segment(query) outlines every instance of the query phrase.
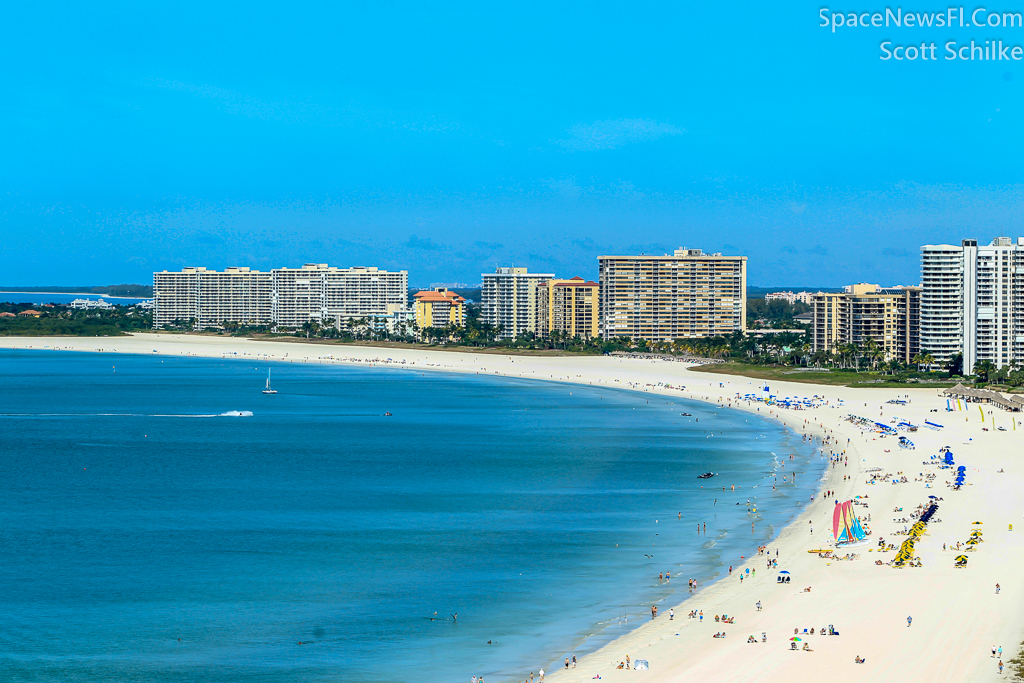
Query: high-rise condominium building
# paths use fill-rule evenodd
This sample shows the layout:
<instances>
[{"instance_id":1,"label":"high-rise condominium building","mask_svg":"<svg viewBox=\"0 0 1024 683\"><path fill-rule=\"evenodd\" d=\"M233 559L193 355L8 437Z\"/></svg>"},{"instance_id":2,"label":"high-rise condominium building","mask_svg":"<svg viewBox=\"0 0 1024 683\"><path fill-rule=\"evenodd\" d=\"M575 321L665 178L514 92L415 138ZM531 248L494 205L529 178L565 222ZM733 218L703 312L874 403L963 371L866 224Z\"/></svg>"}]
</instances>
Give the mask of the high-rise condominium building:
<instances>
[{"instance_id":1,"label":"high-rise condominium building","mask_svg":"<svg viewBox=\"0 0 1024 683\"><path fill-rule=\"evenodd\" d=\"M555 278L553 273L528 273L525 267L498 267L495 272L482 274L481 315L483 321L496 327L500 326L499 339L512 339L522 333L538 331L537 318L537 286L540 282Z\"/></svg>"},{"instance_id":2,"label":"high-rise condominium building","mask_svg":"<svg viewBox=\"0 0 1024 683\"><path fill-rule=\"evenodd\" d=\"M271 273L252 270L246 267L228 268L223 271L215 271L200 267L190 267L177 272L155 272L153 280L154 304L153 327L160 328L174 324L185 325L191 322L196 328L218 327L227 322L236 322L248 325L271 325Z\"/></svg>"},{"instance_id":3,"label":"high-rise condominium building","mask_svg":"<svg viewBox=\"0 0 1024 683\"><path fill-rule=\"evenodd\" d=\"M224 271L214 271L203 268L186 268L178 272L154 272L154 327L164 327L178 321L194 320L197 328L218 327L230 322L254 325L272 325L284 328L299 328L309 320L330 321L339 326L347 320L389 315L408 306L407 271L391 272L361 267L342 269L320 264L307 264L298 269L281 268L263 272L242 268L229 268Z\"/></svg>"},{"instance_id":4,"label":"high-rise condominium building","mask_svg":"<svg viewBox=\"0 0 1024 683\"><path fill-rule=\"evenodd\" d=\"M388 315L408 306L408 271L389 272L370 267L337 268L322 264L306 264L297 269L283 268L272 270L273 308L274 325L296 329L309 320L331 320L339 326L343 321Z\"/></svg>"},{"instance_id":5,"label":"high-rise condominium building","mask_svg":"<svg viewBox=\"0 0 1024 683\"><path fill-rule=\"evenodd\" d=\"M566 280L556 279L540 282L537 287L538 325L537 333L548 338L553 330L570 337L592 338L599 335L599 284L579 277Z\"/></svg>"},{"instance_id":6,"label":"high-rise condominium building","mask_svg":"<svg viewBox=\"0 0 1024 683\"><path fill-rule=\"evenodd\" d=\"M978 361L990 361L998 367L1024 363L1024 237L1014 241L1007 237L998 237L988 245L979 245L976 239L963 240L960 245L926 245L921 248L922 260L921 345L940 362L945 362L958 353L963 354L964 373L971 373Z\"/></svg>"},{"instance_id":7,"label":"high-rise condominium building","mask_svg":"<svg viewBox=\"0 0 1024 683\"><path fill-rule=\"evenodd\" d=\"M675 339L722 335L746 330L746 257L704 253L698 249L680 248L671 255L599 256L601 333L604 338L623 337L661 341L671 341Z\"/></svg>"},{"instance_id":8,"label":"high-rise condominium building","mask_svg":"<svg viewBox=\"0 0 1024 683\"><path fill-rule=\"evenodd\" d=\"M426 291L421 291L414 294L415 318L417 326L421 330L428 328L444 328L450 325L459 326L465 326L465 299L449 289L442 287Z\"/></svg>"},{"instance_id":9,"label":"high-rise condominium building","mask_svg":"<svg viewBox=\"0 0 1024 683\"><path fill-rule=\"evenodd\" d=\"M813 314L812 347L814 351L833 351L837 345L854 344L862 348L872 339L886 360L897 360L908 364L920 351L920 311L921 287L882 288L877 285L863 283L847 287L844 293L817 293L812 300Z\"/></svg>"}]
</instances>

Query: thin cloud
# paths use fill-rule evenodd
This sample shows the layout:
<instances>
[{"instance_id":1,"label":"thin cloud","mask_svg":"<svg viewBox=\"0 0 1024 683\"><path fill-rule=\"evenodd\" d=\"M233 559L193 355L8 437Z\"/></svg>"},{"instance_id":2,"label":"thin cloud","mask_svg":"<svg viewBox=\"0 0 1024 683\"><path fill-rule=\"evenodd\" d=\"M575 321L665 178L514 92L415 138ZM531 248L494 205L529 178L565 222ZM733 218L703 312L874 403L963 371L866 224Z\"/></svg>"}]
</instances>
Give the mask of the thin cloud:
<instances>
[{"instance_id":1,"label":"thin cloud","mask_svg":"<svg viewBox=\"0 0 1024 683\"><path fill-rule=\"evenodd\" d=\"M653 141L663 137L682 135L685 131L671 124L663 123L647 119L619 119L613 120L596 121L590 124L576 124L568 129L569 138L555 141L561 146L574 151L591 151L617 148L628 144Z\"/></svg>"},{"instance_id":2,"label":"thin cloud","mask_svg":"<svg viewBox=\"0 0 1024 683\"><path fill-rule=\"evenodd\" d=\"M415 234L410 236L408 240L401 245L406 248L427 251L441 251L444 247L436 243L431 238L421 239Z\"/></svg>"}]
</instances>

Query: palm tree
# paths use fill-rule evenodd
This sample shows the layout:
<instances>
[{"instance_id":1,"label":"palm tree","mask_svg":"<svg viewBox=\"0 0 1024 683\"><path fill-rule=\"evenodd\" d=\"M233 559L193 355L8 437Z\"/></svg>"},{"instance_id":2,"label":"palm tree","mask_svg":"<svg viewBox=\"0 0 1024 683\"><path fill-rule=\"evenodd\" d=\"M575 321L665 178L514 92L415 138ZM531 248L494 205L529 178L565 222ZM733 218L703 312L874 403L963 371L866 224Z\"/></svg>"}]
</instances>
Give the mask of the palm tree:
<instances>
[{"instance_id":1,"label":"palm tree","mask_svg":"<svg viewBox=\"0 0 1024 683\"><path fill-rule=\"evenodd\" d=\"M877 343L874 339L869 337L865 343L863 348L865 356L871 361L873 369L877 369L878 360L882 357L882 354Z\"/></svg>"},{"instance_id":2,"label":"palm tree","mask_svg":"<svg viewBox=\"0 0 1024 683\"><path fill-rule=\"evenodd\" d=\"M983 381L988 382L990 375L996 371L995 365L989 360L984 360L982 361L977 361L974 366L973 371L976 376Z\"/></svg>"}]
</instances>

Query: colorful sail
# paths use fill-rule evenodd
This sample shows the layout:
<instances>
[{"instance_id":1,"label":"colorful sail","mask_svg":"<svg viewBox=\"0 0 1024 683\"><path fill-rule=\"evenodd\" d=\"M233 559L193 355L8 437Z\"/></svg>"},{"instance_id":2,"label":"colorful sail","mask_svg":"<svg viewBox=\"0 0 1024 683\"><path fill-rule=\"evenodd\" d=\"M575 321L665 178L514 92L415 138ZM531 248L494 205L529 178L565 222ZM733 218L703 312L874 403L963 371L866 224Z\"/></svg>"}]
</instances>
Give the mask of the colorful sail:
<instances>
[{"instance_id":1,"label":"colorful sail","mask_svg":"<svg viewBox=\"0 0 1024 683\"><path fill-rule=\"evenodd\" d=\"M854 511L852 501L847 501L835 506L833 517L833 534L837 543L851 543L864 540L866 535Z\"/></svg>"}]
</instances>

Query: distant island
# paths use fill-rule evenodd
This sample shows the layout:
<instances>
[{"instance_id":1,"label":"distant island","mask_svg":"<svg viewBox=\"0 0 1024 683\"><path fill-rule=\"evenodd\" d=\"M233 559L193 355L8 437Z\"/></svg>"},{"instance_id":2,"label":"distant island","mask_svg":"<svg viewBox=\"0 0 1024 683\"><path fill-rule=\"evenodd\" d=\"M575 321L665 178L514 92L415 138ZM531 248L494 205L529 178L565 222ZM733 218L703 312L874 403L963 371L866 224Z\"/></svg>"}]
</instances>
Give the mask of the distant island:
<instances>
[{"instance_id":1,"label":"distant island","mask_svg":"<svg viewBox=\"0 0 1024 683\"><path fill-rule=\"evenodd\" d=\"M73 287L51 286L35 286L31 287L19 286L0 286L0 293L36 293L104 295L112 297L141 298L153 298L153 285L129 284L120 284L105 286L77 286Z\"/></svg>"}]
</instances>

